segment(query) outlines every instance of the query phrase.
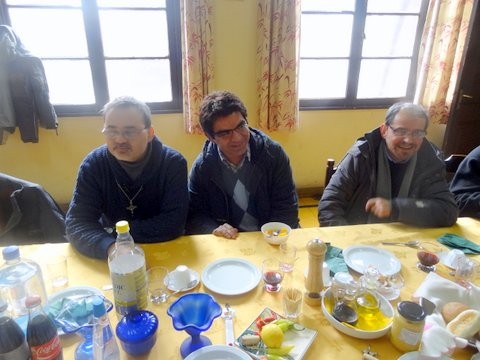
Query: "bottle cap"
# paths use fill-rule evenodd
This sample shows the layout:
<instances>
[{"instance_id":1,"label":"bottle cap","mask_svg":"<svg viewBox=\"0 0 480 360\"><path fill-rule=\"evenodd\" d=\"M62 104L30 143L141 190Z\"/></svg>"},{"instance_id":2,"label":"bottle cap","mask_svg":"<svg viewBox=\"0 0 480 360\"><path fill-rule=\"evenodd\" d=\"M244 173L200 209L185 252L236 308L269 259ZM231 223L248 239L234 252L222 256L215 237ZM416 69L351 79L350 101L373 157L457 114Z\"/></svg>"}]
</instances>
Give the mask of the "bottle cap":
<instances>
[{"instance_id":1,"label":"bottle cap","mask_svg":"<svg viewBox=\"0 0 480 360\"><path fill-rule=\"evenodd\" d=\"M25 306L30 309L41 304L41 297L38 295L28 295L25 301Z\"/></svg>"},{"instance_id":2,"label":"bottle cap","mask_svg":"<svg viewBox=\"0 0 480 360\"><path fill-rule=\"evenodd\" d=\"M423 307L416 303L411 301L402 301L397 305L397 309L400 315L401 315L406 319L410 321L420 321L424 320L427 314L426 313L423 308Z\"/></svg>"},{"instance_id":3,"label":"bottle cap","mask_svg":"<svg viewBox=\"0 0 480 360\"><path fill-rule=\"evenodd\" d=\"M3 249L2 253L3 257L4 260L9 261L7 260L12 260L20 257L19 247L15 245L11 245Z\"/></svg>"},{"instance_id":4,"label":"bottle cap","mask_svg":"<svg viewBox=\"0 0 480 360\"><path fill-rule=\"evenodd\" d=\"M129 231L129 229L130 231L129 224L127 221L121 220L123 221L118 221L116 224L116 229L117 233L125 233Z\"/></svg>"},{"instance_id":5,"label":"bottle cap","mask_svg":"<svg viewBox=\"0 0 480 360\"><path fill-rule=\"evenodd\" d=\"M100 317L106 314L106 310L103 298L102 298L99 296L95 296L92 302L93 308L93 313L96 318Z\"/></svg>"}]
</instances>

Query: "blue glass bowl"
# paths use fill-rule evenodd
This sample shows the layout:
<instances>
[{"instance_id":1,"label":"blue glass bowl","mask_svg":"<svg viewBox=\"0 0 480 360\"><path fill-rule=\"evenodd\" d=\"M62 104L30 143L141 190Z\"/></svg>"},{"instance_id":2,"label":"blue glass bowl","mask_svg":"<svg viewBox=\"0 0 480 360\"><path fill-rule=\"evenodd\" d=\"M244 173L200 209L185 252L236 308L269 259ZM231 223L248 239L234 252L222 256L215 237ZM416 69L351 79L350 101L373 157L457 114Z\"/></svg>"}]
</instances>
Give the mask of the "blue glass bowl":
<instances>
[{"instance_id":1,"label":"blue glass bowl","mask_svg":"<svg viewBox=\"0 0 480 360\"><path fill-rule=\"evenodd\" d=\"M222 312L221 307L211 295L204 293L192 293L184 295L179 298L167 308L167 313L172 319L174 328L179 331L185 330L191 337L184 340L180 347L180 351L183 359L192 352L202 347L207 346L212 344L208 338L199 334L210 328L214 319L220 316Z\"/></svg>"}]
</instances>

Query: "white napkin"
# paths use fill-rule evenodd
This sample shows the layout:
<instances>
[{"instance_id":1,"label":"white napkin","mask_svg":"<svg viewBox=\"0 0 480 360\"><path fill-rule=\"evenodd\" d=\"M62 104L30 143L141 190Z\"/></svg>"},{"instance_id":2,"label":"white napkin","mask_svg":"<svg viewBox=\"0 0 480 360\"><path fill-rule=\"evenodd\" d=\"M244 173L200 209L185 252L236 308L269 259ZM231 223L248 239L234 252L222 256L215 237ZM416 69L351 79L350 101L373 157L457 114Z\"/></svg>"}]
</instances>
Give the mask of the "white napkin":
<instances>
[{"instance_id":1,"label":"white napkin","mask_svg":"<svg viewBox=\"0 0 480 360\"><path fill-rule=\"evenodd\" d=\"M445 329L446 324L440 312L444 305L449 302L454 301L461 302L469 306L470 308L480 310L480 289L474 285L469 290L432 272L431 271L413 295L414 298L424 297L432 302L436 305L436 309L434 313L426 318L426 323L422 337L419 353L419 359L443 359L447 355L451 355L455 348L456 343L455 336Z\"/></svg>"},{"instance_id":2,"label":"white napkin","mask_svg":"<svg viewBox=\"0 0 480 360\"><path fill-rule=\"evenodd\" d=\"M436 305L438 311L440 311L446 303L454 301L461 302L469 306L469 307L480 311L480 288L472 284L472 288L469 290L454 282L446 279L440 276L434 272L430 272L422 283L413 295L414 298L425 297Z\"/></svg>"}]
</instances>

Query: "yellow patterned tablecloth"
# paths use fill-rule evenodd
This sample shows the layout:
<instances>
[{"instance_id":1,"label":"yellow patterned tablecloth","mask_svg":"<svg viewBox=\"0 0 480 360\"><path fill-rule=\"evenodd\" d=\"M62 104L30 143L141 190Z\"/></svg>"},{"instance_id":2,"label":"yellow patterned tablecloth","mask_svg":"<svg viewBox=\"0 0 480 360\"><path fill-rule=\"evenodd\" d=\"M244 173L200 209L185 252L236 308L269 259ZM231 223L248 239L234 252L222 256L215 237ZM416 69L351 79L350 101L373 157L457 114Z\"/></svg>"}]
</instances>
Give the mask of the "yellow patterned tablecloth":
<instances>
[{"instance_id":1,"label":"yellow patterned tablecloth","mask_svg":"<svg viewBox=\"0 0 480 360\"><path fill-rule=\"evenodd\" d=\"M406 247L381 245L381 241L405 241L413 239L435 242L437 237L448 232L462 236L480 244L480 222L469 218L460 218L455 225L449 228L425 229L415 228L396 223L322 228L309 228L293 230L288 241L299 248L292 279L303 289L303 274L309 259L304 245L315 236L337 247L344 248L354 244L375 245L393 252L402 262L402 273L406 284L401 293L401 300L410 299L411 295L427 275L416 268L416 250ZM261 267L262 259L279 254L278 247L267 244L260 232L241 233L236 240L229 240L209 235L185 236L169 242L146 245L142 245L147 257L147 266L162 265L172 269L181 264L185 264L200 273L212 261L223 258L232 257L245 259ZM380 359L397 359L401 354L391 344L387 336L373 340L362 340L350 337L339 332L330 325L323 315L320 307L313 307L304 303L302 314L298 321L307 327L318 330L318 334L304 359L308 360L327 359L361 359L362 350L369 346L378 353ZM68 244L22 245L21 255L35 260L42 264L46 257L54 253L62 253L67 255L70 286L88 285L101 289L110 283L107 262L87 258L79 254ZM235 310L237 315L234 322L235 334L240 334L267 305L276 312L282 313L281 293L271 294L264 291L261 282L256 288L246 294L235 296L225 296L212 293L201 284L194 291L211 293L223 307L227 301ZM159 317L160 325L154 350L142 358L166 360L180 359L179 346L188 335L184 332L178 332L173 328L171 320L166 313L167 306L180 295L170 298L167 304L148 306ZM216 344L225 344L224 323L221 318L217 318L210 329L205 334ZM79 341L77 335L62 337L65 359L73 359L73 353ZM472 353L469 349L455 352L454 359L469 359ZM448 270L444 265L438 264L437 273L449 278ZM113 310L110 315L113 326L118 322ZM113 300L112 291L103 290L105 296ZM122 358L128 358L125 353Z\"/></svg>"}]
</instances>

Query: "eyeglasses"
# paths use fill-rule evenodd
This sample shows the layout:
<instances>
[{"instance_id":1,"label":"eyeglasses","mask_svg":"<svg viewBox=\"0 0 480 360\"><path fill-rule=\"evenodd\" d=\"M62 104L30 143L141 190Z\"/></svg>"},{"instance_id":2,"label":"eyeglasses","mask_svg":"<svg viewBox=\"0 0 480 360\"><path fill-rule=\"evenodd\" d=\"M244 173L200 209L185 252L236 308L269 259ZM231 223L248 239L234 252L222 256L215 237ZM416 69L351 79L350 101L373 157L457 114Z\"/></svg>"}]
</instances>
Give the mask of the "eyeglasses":
<instances>
[{"instance_id":1,"label":"eyeglasses","mask_svg":"<svg viewBox=\"0 0 480 360\"><path fill-rule=\"evenodd\" d=\"M425 137L427 133L425 130L417 130L409 131L408 129L402 128L394 128L390 125L387 126L392 130L392 131L395 136L400 137L412 136L413 138L420 139Z\"/></svg>"},{"instance_id":2,"label":"eyeglasses","mask_svg":"<svg viewBox=\"0 0 480 360\"><path fill-rule=\"evenodd\" d=\"M140 129L134 128L129 128L121 131L105 128L101 131L106 137L110 139L114 139L120 136L128 140L132 140L134 139L142 132L147 128Z\"/></svg>"},{"instance_id":3,"label":"eyeglasses","mask_svg":"<svg viewBox=\"0 0 480 360\"><path fill-rule=\"evenodd\" d=\"M225 138L230 137L233 133L234 132L242 133L246 130L248 129L248 125L246 121L242 120L235 128L226 130L222 130L217 132L213 132L213 137L220 138Z\"/></svg>"}]
</instances>

